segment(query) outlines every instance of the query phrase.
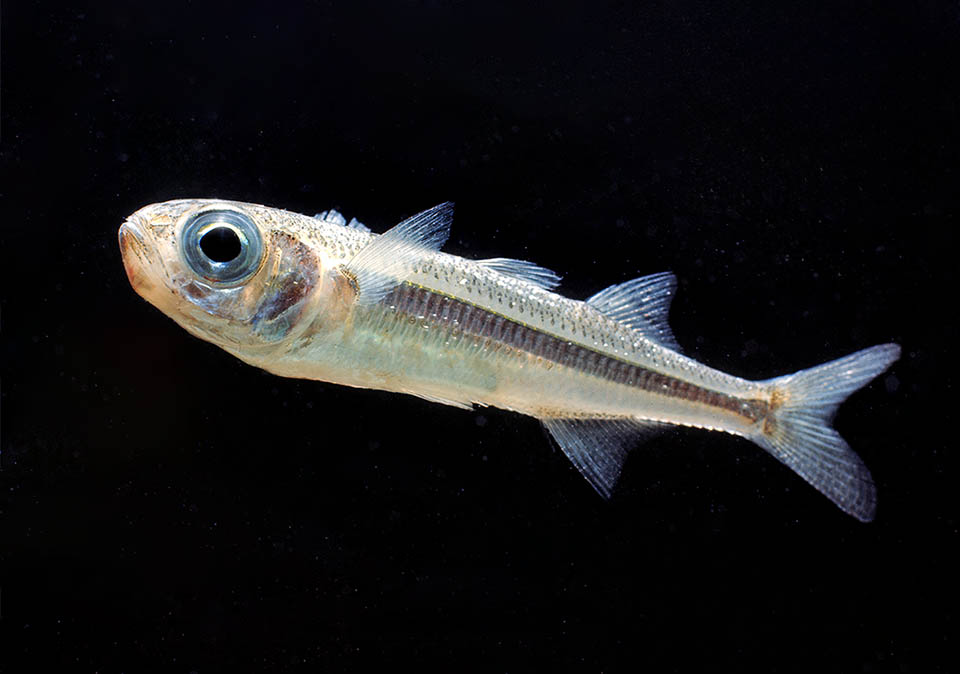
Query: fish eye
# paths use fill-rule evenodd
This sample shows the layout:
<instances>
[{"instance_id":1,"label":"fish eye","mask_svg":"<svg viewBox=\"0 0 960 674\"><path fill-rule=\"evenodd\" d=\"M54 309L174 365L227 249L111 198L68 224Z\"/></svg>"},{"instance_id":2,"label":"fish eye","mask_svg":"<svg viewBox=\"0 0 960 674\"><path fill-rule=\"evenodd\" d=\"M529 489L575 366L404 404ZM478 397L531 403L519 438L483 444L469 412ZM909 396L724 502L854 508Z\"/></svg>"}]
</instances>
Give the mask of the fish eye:
<instances>
[{"instance_id":1,"label":"fish eye","mask_svg":"<svg viewBox=\"0 0 960 674\"><path fill-rule=\"evenodd\" d=\"M180 246L184 259L193 271L204 278L219 283L236 283L251 277L260 266L263 248L259 230L250 218L241 212L230 210L213 210L196 213L184 224L180 239Z\"/></svg>"},{"instance_id":2,"label":"fish eye","mask_svg":"<svg viewBox=\"0 0 960 674\"><path fill-rule=\"evenodd\" d=\"M226 226L216 226L202 235L199 240L200 249L211 261L222 263L230 262L242 253L242 243L240 237L235 230Z\"/></svg>"}]
</instances>

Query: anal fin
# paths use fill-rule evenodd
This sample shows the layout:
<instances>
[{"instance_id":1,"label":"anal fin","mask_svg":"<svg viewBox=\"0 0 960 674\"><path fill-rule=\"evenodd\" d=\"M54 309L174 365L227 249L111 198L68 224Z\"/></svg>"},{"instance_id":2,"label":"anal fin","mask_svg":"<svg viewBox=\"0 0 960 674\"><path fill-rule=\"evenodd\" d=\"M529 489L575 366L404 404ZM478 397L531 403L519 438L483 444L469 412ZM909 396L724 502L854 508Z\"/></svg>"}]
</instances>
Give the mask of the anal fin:
<instances>
[{"instance_id":1,"label":"anal fin","mask_svg":"<svg viewBox=\"0 0 960 674\"><path fill-rule=\"evenodd\" d=\"M655 422L643 422L630 419L594 419L544 418L540 420L562 450L581 473L601 496L608 499L611 495L630 449L636 446L642 439L658 429L660 425Z\"/></svg>"}]
</instances>

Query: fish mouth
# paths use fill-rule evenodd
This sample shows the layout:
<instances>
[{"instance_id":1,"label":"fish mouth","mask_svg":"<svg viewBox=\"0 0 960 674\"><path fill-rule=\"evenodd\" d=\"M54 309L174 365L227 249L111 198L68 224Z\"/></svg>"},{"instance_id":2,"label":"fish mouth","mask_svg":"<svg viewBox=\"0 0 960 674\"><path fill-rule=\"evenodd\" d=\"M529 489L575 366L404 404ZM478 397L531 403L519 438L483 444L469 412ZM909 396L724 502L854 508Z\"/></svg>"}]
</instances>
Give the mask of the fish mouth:
<instances>
[{"instance_id":1,"label":"fish mouth","mask_svg":"<svg viewBox=\"0 0 960 674\"><path fill-rule=\"evenodd\" d=\"M135 290L141 295L152 286L147 280L143 272L147 262L147 249L143 232L135 217L130 217L119 228L118 240L125 269L129 281Z\"/></svg>"}]
</instances>

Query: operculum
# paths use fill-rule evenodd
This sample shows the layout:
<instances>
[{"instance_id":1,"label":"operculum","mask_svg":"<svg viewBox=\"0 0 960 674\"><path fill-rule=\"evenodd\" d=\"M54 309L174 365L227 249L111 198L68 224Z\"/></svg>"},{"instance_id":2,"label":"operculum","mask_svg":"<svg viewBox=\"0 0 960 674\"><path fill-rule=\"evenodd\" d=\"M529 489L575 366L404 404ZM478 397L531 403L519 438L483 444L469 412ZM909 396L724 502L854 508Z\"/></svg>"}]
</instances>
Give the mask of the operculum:
<instances>
[{"instance_id":1,"label":"operculum","mask_svg":"<svg viewBox=\"0 0 960 674\"><path fill-rule=\"evenodd\" d=\"M254 306L250 323L254 335L264 342L273 343L287 338L301 322L303 315L318 284L321 270L320 261L313 251L293 236L282 232L274 232L270 234L269 253L263 272L263 283Z\"/></svg>"}]
</instances>

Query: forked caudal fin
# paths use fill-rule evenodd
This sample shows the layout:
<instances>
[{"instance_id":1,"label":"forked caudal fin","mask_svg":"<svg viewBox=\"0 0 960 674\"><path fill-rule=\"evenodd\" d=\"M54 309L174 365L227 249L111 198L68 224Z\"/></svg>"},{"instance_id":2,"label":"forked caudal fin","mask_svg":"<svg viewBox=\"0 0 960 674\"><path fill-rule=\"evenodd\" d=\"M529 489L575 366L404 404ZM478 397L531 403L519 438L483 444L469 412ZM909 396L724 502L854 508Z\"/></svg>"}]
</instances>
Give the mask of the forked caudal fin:
<instances>
[{"instance_id":1,"label":"forked caudal fin","mask_svg":"<svg viewBox=\"0 0 960 674\"><path fill-rule=\"evenodd\" d=\"M888 368L900 356L900 347L895 344L885 344L869 348L821 365L767 381L778 393L778 404L763 425L763 431L752 439L797 473L847 513L866 523L873 519L876 507L876 490L869 470L830 424L839 406L848 396L868 383Z\"/></svg>"},{"instance_id":2,"label":"forked caudal fin","mask_svg":"<svg viewBox=\"0 0 960 674\"><path fill-rule=\"evenodd\" d=\"M774 393L768 416L757 423L760 430L750 438L792 469L847 513L866 523L873 519L876 507L876 490L868 469L830 424L839 405L850 395L888 368L900 356L900 347L894 343L869 348L819 366L759 383ZM608 498L611 494L629 450L645 432L658 426L637 420L597 419L541 419L546 428L581 473L601 495Z\"/></svg>"}]
</instances>

